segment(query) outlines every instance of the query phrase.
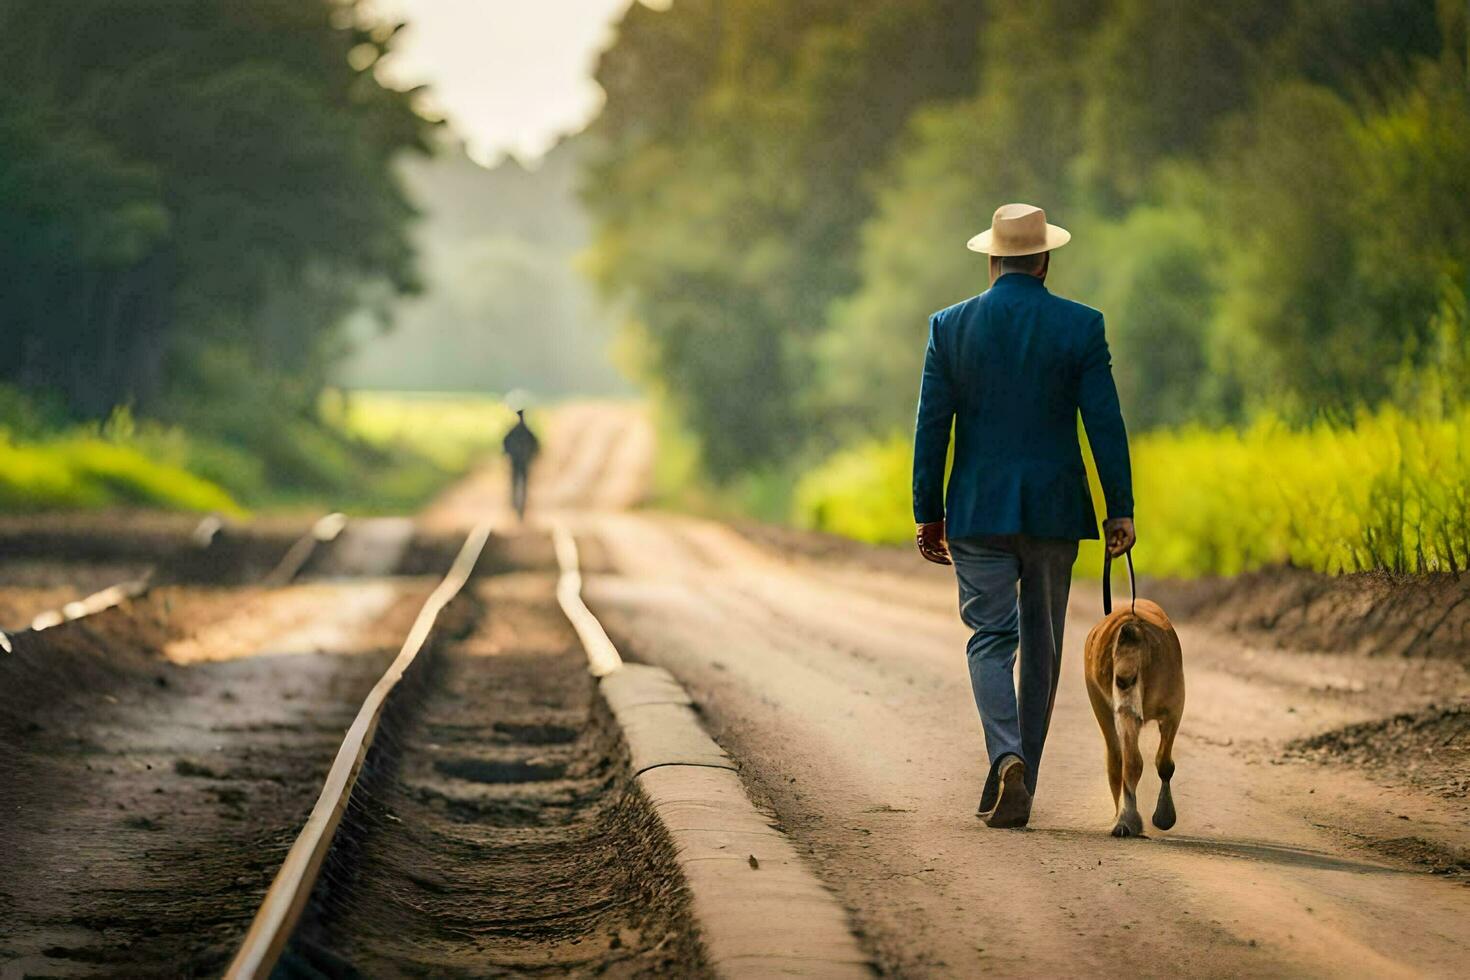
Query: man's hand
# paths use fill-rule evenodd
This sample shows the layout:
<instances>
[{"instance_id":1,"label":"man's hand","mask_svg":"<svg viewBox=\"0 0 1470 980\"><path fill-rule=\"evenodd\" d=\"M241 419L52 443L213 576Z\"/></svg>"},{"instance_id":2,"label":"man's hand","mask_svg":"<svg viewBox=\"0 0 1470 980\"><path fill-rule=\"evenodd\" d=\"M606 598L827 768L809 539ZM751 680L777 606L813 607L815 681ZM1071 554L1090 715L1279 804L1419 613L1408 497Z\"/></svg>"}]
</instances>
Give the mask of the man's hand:
<instances>
[{"instance_id":1,"label":"man's hand","mask_svg":"<svg viewBox=\"0 0 1470 980\"><path fill-rule=\"evenodd\" d=\"M1136 542L1136 534L1132 518L1112 518L1104 522L1105 541L1108 553L1114 557L1121 556L1130 550Z\"/></svg>"},{"instance_id":2,"label":"man's hand","mask_svg":"<svg viewBox=\"0 0 1470 980\"><path fill-rule=\"evenodd\" d=\"M952 565L952 561L946 541L945 522L941 520L917 525L916 540L919 552L928 561L943 565Z\"/></svg>"}]
</instances>

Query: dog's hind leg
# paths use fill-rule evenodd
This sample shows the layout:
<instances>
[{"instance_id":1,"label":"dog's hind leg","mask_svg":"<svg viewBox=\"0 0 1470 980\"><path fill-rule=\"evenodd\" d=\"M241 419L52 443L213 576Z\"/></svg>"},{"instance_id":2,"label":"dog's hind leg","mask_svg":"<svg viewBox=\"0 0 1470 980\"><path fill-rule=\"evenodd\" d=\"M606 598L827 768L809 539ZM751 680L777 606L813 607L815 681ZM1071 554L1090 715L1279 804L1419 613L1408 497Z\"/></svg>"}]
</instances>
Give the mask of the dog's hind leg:
<instances>
[{"instance_id":1,"label":"dog's hind leg","mask_svg":"<svg viewBox=\"0 0 1470 980\"><path fill-rule=\"evenodd\" d=\"M1122 784L1122 754L1114 722L1112 705L1106 693L1098 690L1090 681L1087 686L1089 698L1105 742L1107 772L1116 815Z\"/></svg>"},{"instance_id":2,"label":"dog's hind leg","mask_svg":"<svg viewBox=\"0 0 1470 980\"><path fill-rule=\"evenodd\" d=\"M1111 834L1116 837L1142 836L1143 822L1137 808L1136 790L1142 771L1143 763L1138 744L1138 739L1141 720L1125 707L1121 706L1114 714L1123 760L1122 802Z\"/></svg>"},{"instance_id":3,"label":"dog's hind leg","mask_svg":"<svg viewBox=\"0 0 1470 980\"><path fill-rule=\"evenodd\" d=\"M1178 728L1180 720L1177 716L1171 713L1159 719L1160 741L1156 756L1156 767L1161 783L1156 809L1152 817L1152 824L1163 831L1173 827L1177 819L1171 791L1170 781L1175 770L1175 766L1172 756L1172 747Z\"/></svg>"}]
</instances>

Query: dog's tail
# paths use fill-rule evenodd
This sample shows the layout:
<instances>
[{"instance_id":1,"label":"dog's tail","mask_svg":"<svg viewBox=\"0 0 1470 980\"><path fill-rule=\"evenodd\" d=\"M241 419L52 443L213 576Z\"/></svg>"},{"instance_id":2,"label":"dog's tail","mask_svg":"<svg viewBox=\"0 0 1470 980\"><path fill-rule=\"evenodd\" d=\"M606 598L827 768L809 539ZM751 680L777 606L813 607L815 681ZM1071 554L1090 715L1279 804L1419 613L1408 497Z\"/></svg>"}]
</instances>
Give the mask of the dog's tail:
<instances>
[{"instance_id":1,"label":"dog's tail","mask_svg":"<svg viewBox=\"0 0 1470 980\"><path fill-rule=\"evenodd\" d=\"M1142 654L1146 640L1143 626L1137 620L1128 620L1120 626L1113 652L1113 704L1116 715L1130 717L1135 723L1142 722Z\"/></svg>"}]
</instances>

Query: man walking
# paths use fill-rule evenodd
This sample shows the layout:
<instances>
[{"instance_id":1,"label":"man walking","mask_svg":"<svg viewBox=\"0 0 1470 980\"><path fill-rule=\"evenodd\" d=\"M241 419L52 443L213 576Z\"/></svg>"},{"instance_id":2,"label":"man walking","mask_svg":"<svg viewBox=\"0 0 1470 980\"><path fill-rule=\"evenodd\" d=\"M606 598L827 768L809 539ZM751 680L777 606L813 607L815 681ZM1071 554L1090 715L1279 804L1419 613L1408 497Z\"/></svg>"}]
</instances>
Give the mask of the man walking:
<instances>
[{"instance_id":1,"label":"man walking","mask_svg":"<svg viewBox=\"0 0 1470 980\"><path fill-rule=\"evenodd\" d=\"M517 421L503 439L503 450L511 464L511 490L512 506L520 520L524 520L527 501L527 487L530 463L539 452L539 441L526 423L524 409L516 409Z\"/></svg>"},{"instance_id":2,"label":"man walking","mask_svg":"<svg viewBox=\"0 0 1470 980\"><path fill-rule=\"evenodd\" d=\"M916 425L912 495L919 551L929 561L956 566L962 620L973 631L967 646L969 669L991 766L979 802L979 815L990 827L1019 827L1027 824L1057 687L1070 578L1080 539L1098 537L1097 523L1080 448L1076 420L1080 410L1107 502L1107 549L1116 556L1131 548L1135 540L1129 452L1100 312L1051 294L1045 287L1051 252L1071 240L1068 231L1048 223L1041 208L1011 203L996 210L991 228L969 241L970 250L990 255L990 288L983 294L932 315ZM955 436L952 472L945 495L944 476L952 422ZM1018 643L1021 662L1018 698L1014 675Z\"/></svg>"}]
</instances>

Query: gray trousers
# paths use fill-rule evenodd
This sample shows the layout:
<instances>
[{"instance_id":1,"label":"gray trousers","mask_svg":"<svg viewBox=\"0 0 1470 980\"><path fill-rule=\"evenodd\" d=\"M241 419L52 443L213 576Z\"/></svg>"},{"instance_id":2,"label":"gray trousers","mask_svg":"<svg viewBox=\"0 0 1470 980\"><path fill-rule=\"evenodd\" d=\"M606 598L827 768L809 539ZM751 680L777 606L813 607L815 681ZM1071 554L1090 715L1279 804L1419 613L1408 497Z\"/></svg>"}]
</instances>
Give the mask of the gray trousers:
<instances>
[{"instance_id":1,"label":"gray trousers","mask_svg":"<svg viewBox=\"0 0 1470 980\"><path fill-rule=\"evenodd\" d=\"M529 469L529 464L513 461L511 467L511 498L512 506L518 517L524 519L527 503L527 492Z\"/></svg>"},{"instance_id":2,"label":"gray trousers","mask_svg":"<svg viewBox=\"0 0 1470 980\"><path fill-rule=\"evenodd\" d=\"M1027 788L1034 793L1059 678L1063 635L1072 568L1079 548L1075 540L1010 535L956 540L948 542L958 581L961 619L973 631L967 645L969 671L991 765L981 802L982 809L994 803L997 763L1009 753L1025 761ZM1018 647L1021 661L1018 695L1014 672Z\"/></svg>"}]
</instances>

